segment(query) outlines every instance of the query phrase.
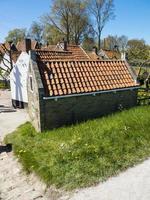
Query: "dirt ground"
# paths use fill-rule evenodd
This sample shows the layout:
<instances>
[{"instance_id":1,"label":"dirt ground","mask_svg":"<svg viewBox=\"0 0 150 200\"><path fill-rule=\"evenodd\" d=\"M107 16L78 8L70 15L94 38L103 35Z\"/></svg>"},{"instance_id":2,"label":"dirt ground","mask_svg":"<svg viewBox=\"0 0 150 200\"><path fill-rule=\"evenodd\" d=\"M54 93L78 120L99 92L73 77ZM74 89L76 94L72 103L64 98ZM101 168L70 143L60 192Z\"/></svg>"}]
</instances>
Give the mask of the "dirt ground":
<instances>
[{"instance_id":1,"label":"dirt ground","mask_svg":"<svg viewBox=\"0 0 150 200\"><path fill-rule=\"evenodd\" d=\"M13 109L11 103L11 94L9 90L0 90L0 140L2 141L5 135L15 130L16 128L17 127L22 124L29 120L28 114L27 114L26 110L22 109L18 110Z\"/></svg>"}]
</instances>

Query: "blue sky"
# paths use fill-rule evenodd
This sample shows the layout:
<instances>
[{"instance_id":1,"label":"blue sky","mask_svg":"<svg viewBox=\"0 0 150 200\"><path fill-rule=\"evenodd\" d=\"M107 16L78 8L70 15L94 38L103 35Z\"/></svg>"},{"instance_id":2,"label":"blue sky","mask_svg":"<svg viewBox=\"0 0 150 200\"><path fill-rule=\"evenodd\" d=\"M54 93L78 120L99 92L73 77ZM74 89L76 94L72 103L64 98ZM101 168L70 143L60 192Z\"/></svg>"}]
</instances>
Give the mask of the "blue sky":
<instances>
[{"instance_id":1,"label":"blue sky","mask_svg":"<svg viewBox=\"0 0 150 200\"><path fill-rule=\"evenodd\" d=\"M108 23L105 28L102 35L104 37L109 34L114 35L125 35L129 38L137 38L141 39L141 38L146 40L146 42L150 44L150 0L115 0L115 12L116 18ZM0 9L1 7L0 16L0 42L4 41L4 39L7 35L8 31L14 28L29 28L33 21L38 21L41 15L49 11L50 4L50 0L0 0Z\"/></svg>"}]
</instances>

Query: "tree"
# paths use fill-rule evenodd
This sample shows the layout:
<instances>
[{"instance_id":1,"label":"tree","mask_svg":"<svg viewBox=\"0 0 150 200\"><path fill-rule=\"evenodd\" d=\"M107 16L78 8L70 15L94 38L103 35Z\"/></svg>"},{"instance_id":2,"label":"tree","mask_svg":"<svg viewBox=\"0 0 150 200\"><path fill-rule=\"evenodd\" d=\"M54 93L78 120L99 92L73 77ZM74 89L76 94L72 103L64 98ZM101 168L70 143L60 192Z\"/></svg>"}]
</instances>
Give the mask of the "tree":
<instances>
[{"instance_id":1,"label":"tree","mask_svg":"<svg viewBox=\"0 0 150 200\"><path fill-rule=\"evenodd\" d=\"M129 62L132 63L142 63L149 59L149 47L150 46L146 45L145 41L141 39L142 40L136 39L131 39L133 40L129 40L127 46L127 57Z\"/></svg>"},{"instance_id":2,"label":"tree","mask_svg":"<svg viewBox=\"0 0 150 200\"><path fill-rule=\"evenodd\" d=\"M10 41L9 43L1 44L1 47L3 51L3 54L0 50L0 72L1 78L2 76L5 81L6 86L7 84L7 79L9 75L13 68L12 57L12 47L13 45Z\"/></svg>"},{"instance_id":3,"label":"tree","mask_svg":"<svg viewBox=\"0 0 150 200\"><path fill-rule=\"evenodd\" d=\"M88 25L88 16L86 11L86 5L84 1L80 0L76 0L72 1L68 0L53 0L52 2L52 6L49 14L45 16L44 17L44 24L49 25L55 27L62 36L65 37L68 43L72 42L76 44L78 44L83 36L83 35L85 32Z\"/></svg>"},{"instance_id":4,"label":"tree","mask_svg":"<svg viewBox=\"0 0 150 200\"><path fill-rule=\"evenodd\" d=\"M118 44L120 52L126 52L127 48L128 41L128 37L124 35L123 35L119 37L118 40Z\"/></svg>"},{"instance_id":5,"label":"tree","mask_svg":"<svg viewBox=\"0 0 150 200\"><path fill-rule=\"evenodd\" d=\"M118 46L118 37L117 36L113 36L109 35L106 39L105 37L104 39L101 43L102 48L109 50L114 50L115 46L119 47Z\"/></svg>"},{"instance_id":6,"label":"tree","mask_svg":"<svg viewBox=\"0 0 150 200\"><path fill-rule=\"evenodd\" d=\"M127 46L127 59L130 64L130 65L135 66L139 68L137 78L139 82L141 85L145 84L146 88L149 89L150 73L149 71L150 67L150 48L145 42L143 39L139 40L140 39L131 39L133 40L129 40Z\"/></svg>"},{"instance_id":7,"label":"tree","mask_svg":"<svg viewBox=\"0 0 150 200\"><path fill-rule=\"evenodd\" d=\"M18 28L14 29L8 32L8 35L5 39L6 42L13 41L14 44L17 44L17 42L23 40L25 38L26 34L26 29L16 29Z\"/></svg>"},{"instance_id":8,"label":"tree","mask_svg":"<svg viewBox=\"0 0 150 200\"><path fill-rule=\"evenodd\" d=\"M87 33L89 26L89 19L87 14L87 10L86 8L87 4L83 1L78 0L74 0L74 7L70 10L71 14L72 21L71 26L71 34L72 40L77 46L80 43L83 38L85 33Z\"/></svg>"},{"instance_id":9,"label":"tree","mask_svg":"<svg viewBox=\"0 0 150 200\"><path fill-rule=\"evenodd\" d=\"M105 26L108 21L114 18L114 1L112 0L88 0L89 4L89 10L91 14L91 16L94 22L94 26L93 27L97 36L98 40L98 48L100 51L101 45L101 38L102 32Z\"/></svg>"},{"instance_id":10,"label":"tree","mask_svg":"<svg viewBox=\"0 0 150 200\"><path fill-rule=\"evenodd\" d=\"M53 25L46 24L44 28L43 35L43 41L46 45L47 43L50 44L54 45L56 44L60 41L62 41L65 36L65 35L62 34L59 30L60 29L58 29Z\"/></svg>"},{"instance_id":11,"label":"tree","mask_svg":"<svg viewBox=\"0 0 150 200\"><path fill-rule=\"evenodd\" d=\"M86 50L88 51L92 51L94 46L96 46L94 38L88 35L85 35L82 43L82 47Z\"/></svg>"},{"instance_id":12,"label":"tree","mask_svg":"<svg viewBox=\"0 0 150 200\"><path fill-rule=\"evenodd\" d=\"M28 36L32 39L33 39L39 42L40 44L42 42L43 36L43 26L39 23L34 21L31 26L29 30Z\"/></svg>"},{"instance_id":13,"label":"tree","mask_svg":"<svg viewBox=\"0 0 150 200\"><path fill-rule=\"evenodd\" d=\"M128 38L127 37L123 35L119 37L117 35L115 36L109 35L108 37L104 39L102 43L102 47L105 49L112 50L116 49L121 52L125 52L127 47Z\"/></svg>"}]
</instances>

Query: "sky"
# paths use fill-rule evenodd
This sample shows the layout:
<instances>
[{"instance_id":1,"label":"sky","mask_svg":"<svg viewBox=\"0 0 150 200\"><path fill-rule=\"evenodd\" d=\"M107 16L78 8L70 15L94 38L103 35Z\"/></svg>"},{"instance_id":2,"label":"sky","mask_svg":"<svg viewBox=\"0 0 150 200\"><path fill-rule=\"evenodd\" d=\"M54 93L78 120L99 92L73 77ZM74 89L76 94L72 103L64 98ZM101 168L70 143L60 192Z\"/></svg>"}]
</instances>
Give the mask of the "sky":
<instances>
[{"instance_id":1,"label":"sky","mask_svg":"<svg viewBox=\"0 0 150 200\"><path fill-rule=\"evenodd\" d=\"M102 36L103 38L109 35L119 35L117 36L126 35L130 39L134 38L143 39L150 45L150 0L114 0L115 6L115 15L116 15L115 19L108 22L103 31ZM49 12L51 0L0 0L0 9L1 7L0 16L0 42L3 42L5 37L7 36L9 30L16 28L29 28L33 21L38 21L42 15Z\"/></svg>"}]
</instances>

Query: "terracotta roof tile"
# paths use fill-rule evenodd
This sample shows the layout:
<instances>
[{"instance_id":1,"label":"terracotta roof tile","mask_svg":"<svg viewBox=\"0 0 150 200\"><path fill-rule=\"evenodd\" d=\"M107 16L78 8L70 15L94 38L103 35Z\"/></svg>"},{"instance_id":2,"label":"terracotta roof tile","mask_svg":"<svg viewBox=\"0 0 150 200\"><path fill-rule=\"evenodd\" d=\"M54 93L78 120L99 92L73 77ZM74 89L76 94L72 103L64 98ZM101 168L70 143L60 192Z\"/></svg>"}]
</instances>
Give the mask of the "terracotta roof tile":
<instances>
[{"instance_id":1,"label":"terracotta roof tile","mask_svg":"<svg viewBox=\"0 0 150 200\"><path fill-rule=\"evenodd\" d=\"M12 59L14 62L15 64L17 60L21 53L20 51L17 51L16 47L13 43L11 46L11 53ZM0 44L0 55L3 56L4 56L4 55L6 52L8 56L9 54L10 48L10 44L7 42L3 44Z\"/></svg>"},{"instance_id":2,"label":"terracotta roof tile","mask_svg":"<svg viewBox=\"0 0 150 200\"><path fill-rule=\"evenodd\" d=\"M102 49L102 50L108 58L109 59L117 59L115 60L121 59L121 55L119 51L112 50Z\"/></svg>"},{"instance_id":3,"label":"terracotta roof tile","mask_svg":"<svg viewBox=\"0 0 150 200\"><path fill-rule=\"evenodd\" d=\"M21 53L20 51L12 51L11 55L12 57L13 62L14 60L14 63L16 63Z\"/></svg>"},{"instance_id":4,"label":"terracotta roof tile","mask_svg":"<svg viewBox=\"0 0 150 200\"><path fill-rule=\"evenodd\" d=\"M47 61L54 60L52 61L61 60L86 60L90 59L88 55L86 53L80 46L76 45L68 45L67 51L65 51L61 48L59 48L56 46L52 48L50 47L44 48L40 50L36 50L36 53L39 59L43 61Z\"/></svg>"},{"instance_id":5,"label":"terracotta roof tile","mask_svg":"<svg viewBox=\"0 0 150 200\"><path fill-rule=\"evenodd\" d=\"M24 51L25 49L25 40L22 40L18 42L16 46L18 51ZM39 48L39 45L37 41L33 40L31 40L31 50L35 50L35 49Z\"/></svg>"},{"instance_id":6,"label":"terracotta roof tile","mask_svg":"<svg viewBox=\"0 0 150 200\"><path fill-rule=\"evenodd\" d=\"M59 61L51 61L44 63L42 61L38 61L39 68L42 78L46 93L49 96L58 96L70 94L76 94L92 92L100 91L105 90L109 90L122 88L133 87L138 86L130 73L127 64L123 61L89 61L91 60L83 61L63 61Z\"/></svg>"}]
</instances>

